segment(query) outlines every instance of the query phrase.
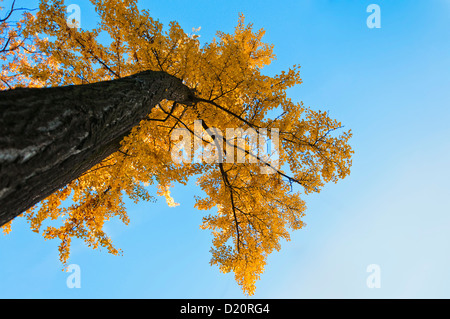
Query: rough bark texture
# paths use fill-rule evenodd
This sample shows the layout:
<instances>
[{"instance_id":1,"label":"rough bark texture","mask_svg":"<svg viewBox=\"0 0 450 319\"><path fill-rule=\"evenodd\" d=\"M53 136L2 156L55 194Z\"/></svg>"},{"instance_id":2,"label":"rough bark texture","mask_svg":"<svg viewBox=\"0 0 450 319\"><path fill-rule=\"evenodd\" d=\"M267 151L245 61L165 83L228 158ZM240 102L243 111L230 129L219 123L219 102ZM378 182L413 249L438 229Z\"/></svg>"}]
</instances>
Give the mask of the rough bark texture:
<instances>
[{"instance_id":1,"label":"rough bark texture","mask_svg":"<svg viewBox=\"0 0 450 319\"><path fill-rule=\"evenodd\" d=\"M102 160L119 149L121 140L145 117L156 104L165 99L189 104L193 97L191 91L178 79L163 72L146 71L126 78L84 85L77 85L49 88L22 88L0 92L0 226L6 223L76 178Z\"/></svg>"}]
</instances>

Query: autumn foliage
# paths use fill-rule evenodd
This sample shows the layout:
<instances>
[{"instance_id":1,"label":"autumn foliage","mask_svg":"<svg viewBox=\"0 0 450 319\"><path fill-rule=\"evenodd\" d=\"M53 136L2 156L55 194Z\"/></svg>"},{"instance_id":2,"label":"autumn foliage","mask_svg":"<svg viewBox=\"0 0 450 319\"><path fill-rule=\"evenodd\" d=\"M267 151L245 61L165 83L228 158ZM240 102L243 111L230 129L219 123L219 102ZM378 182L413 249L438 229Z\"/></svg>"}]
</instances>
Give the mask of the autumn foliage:
<instances>
[{"instance_id":1,"label":"autumn foliage","mask_svg":"<svg viewBox=\"0 0 450 319\"><path fill-rule=\"evenodd\" d=\"M120 150L23 214L29 220L32 230L49 239L60 239L60 259L65 264L68 260L72 238L80 238L93 248L103 247L113 254L120 253L103 229L105 222L117 216L126 224L130 221L123 201L124 195L136 201L149 200L153 197L149 192L153 189L171 205L176 204L170 195L170 188L176 183L184 184L194 175L205 196L197 198L195 208L206 211L201 228L210 230L213 235L211 264L219 267L222 272L232 272L246 294L253 295L256 283L263 271L269 254L280 249L282 241L290 239L290 231L302 228L305 204L300 195L317 192L328 182L335 182L347 176L350 172L352 150L348 143L351 131L342 131L342 125L324 112L313 110L288 98L286 89L301 83L298 65L273 76L265 75L262 69L275 59L272 46L263 42L264 30L254 30L241 15L233 33L220 33L210 42L201 46L198 35L186 33L175 21L165 28L145 10L138 10L135 0L91 0L99 17L98 28L91 30L68 27L63 1L42 0L36 15L28 13L19 25L0 25L0 47L4 46L9 34L15 39L8 46L17 47L0 55L3 61L0 88L5 89L20 86L55 86L90 83L119 78L146 70L161 70L177 77L195 91L198 101L190 106L163 100L122 142ZM213 127L225 132L227 128L279 129L279 166L274 174L260 174L262 161L241 163L173 163L171 152L174 142L170 137L174 129L182 127L193 133L193 122L201 119L205 129Z\"/></svg>"}]
</instances>

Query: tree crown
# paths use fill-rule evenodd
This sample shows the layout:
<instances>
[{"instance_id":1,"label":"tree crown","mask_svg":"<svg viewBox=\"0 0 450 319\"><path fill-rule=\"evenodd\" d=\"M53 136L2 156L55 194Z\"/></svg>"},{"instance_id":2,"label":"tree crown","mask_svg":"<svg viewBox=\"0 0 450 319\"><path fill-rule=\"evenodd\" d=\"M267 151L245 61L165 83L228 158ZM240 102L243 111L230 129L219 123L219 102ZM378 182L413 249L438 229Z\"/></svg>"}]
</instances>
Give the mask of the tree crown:
<instances>
[{"instance_id":1,"label":"tree crown","mask_svg":"<svg viewBox=\"0 0 450 319\"><path fill-rule=\"evenodd\" d=\"M15 28L0 24L0 48L5 44L9 35L20 30L22 39L30 39L32 47L20 46L3 54L2 89L24 86L55 86L90 83L116 79L147 70L160 70L176 76L195 92L195 103L187 105L166 100L154 107L149 115L122 141L120 150L35 206L24 213L33 231L42 233L45 238L60 240L60 261L67 263L72 238L80 238L93 248L103 247L113 254L120 253L103 229L105 222L116 216L126 224L129 220L122 197L127 196L135 201L153 199L147 186L155 184L158 195L164 196L169 205L177 205L170 195L170 187L176 183L184 184L194 176L205 196L196 198L195 208L208 211L200 228L210 230L213 236L211 265L218 265L222 272L234 272L236 280L249 296L255 292L255 283L263 272L268 255L281 247L281 240L290 240L289 230L302 229L305 203L299 195L319 191L328 182L335 182L350 174L352 149L348 143L351 131L336 133L343 126L325 112L315 111L287 97L287 89L301 83L298 65L272 77L261 71L275 59L272 45L263 42L264 30L255 30L240 17L233 33L218 32L216 38L202 46L196 34L188 34L174 21L166 29L145 10L138 10L136 0L91 0L100 18L99 26L91 31L68 27L63 0L42 0L37 15L27 14L26 19ZM278 132L277 162L268 161L250 151L253 142L244 139L243 163L239 163L237 138L221 140L227 129ZM174 162L173 155L180 140L172 138L177 129L183 129L193 140L188 145L219 146L227 160L200 161ZM196 134L195 124L201 122L201 134ZM51 224L42 230L45 221L59 220ZM270 169L273 174L261 173L261 168Z\"/></svg>"}]
</instances>

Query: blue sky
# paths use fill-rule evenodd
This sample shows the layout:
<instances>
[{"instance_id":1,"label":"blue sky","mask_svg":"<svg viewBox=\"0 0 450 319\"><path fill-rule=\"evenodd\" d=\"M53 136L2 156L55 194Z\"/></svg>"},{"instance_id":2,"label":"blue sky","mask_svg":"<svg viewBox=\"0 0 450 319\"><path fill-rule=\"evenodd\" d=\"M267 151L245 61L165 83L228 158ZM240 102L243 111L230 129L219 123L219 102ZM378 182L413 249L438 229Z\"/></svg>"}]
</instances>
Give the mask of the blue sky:
<instances>
[{"instance_id":1,"label":"blue sky","mask_svg":"<svg viewBox=\"0 0 450 319\"><path fill-rule=\"evenodd\" d=\"M175 20L187 31L201 26L201 41L209 42L217 30L232 32L241 11L246 17L246 21L266 30L265 42L274 44L277 60L265 71L271 75L299 63L304 84L289 90L291 98L315 109L326 110L354 133L351 143L355 151L351 175L337 184L327 185L322 192L305 198L308 207L305 218L306 227L292 234L292 240L270 256L266 270L258 284L254 298L450 298L450 292L450 187L448 182L450 175L450 0L386 1L333 0L259 1L166 0L162 1L140 1L140 7L149 9L153 16L164 23ZM81 288L67 288L68 273L62 272L58 259L57 242L47 241L31 231L24 220L15 220L11 234L0 238L0 298L245 298L231 274L223 274L209 265L211 238L209 232L199 229L203 212L195 210L193 195L201 193L193 180L188 186L176 186L172 194L180 206L169 209L164 201L127 205L131 221L129 227L113 220L106 227L116 245L125 252L119 257L85 247L82 242L74 242L69 262L81 266ZM366 7L373 2L381 7L381 29L368 29ZM89 27L96 17L86 0L66 2L80 5L82 27ZM380 288L368 288L366 267L372 263L380 266ZM22 1L31 6L34 1Z\"/></svg>"}]
</instances>

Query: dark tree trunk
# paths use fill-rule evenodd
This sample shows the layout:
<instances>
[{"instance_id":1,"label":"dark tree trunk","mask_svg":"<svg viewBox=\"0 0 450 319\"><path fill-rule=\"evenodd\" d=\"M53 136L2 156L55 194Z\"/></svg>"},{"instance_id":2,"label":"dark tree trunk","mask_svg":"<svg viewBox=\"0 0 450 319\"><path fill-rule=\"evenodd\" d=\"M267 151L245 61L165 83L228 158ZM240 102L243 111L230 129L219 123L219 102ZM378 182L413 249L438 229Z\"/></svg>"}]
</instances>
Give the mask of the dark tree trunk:
<instances>
[{"instance_id":1,"label":"dark tree trunk","mask_svg":"<svg viewBox=\"0 0 450 319\"><path fill-rule=\"evenodd\" d=\"M128 77L115 80L83 85L77 85L49 88L21 88L0 92L0 226L6 223L70 182L111 154L119 150L120 142L150 111L156 104L165 99L188 104L193 100L192 92L178 79L163 72L146 71Z\"/></svg>"}]
</instances>

